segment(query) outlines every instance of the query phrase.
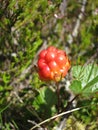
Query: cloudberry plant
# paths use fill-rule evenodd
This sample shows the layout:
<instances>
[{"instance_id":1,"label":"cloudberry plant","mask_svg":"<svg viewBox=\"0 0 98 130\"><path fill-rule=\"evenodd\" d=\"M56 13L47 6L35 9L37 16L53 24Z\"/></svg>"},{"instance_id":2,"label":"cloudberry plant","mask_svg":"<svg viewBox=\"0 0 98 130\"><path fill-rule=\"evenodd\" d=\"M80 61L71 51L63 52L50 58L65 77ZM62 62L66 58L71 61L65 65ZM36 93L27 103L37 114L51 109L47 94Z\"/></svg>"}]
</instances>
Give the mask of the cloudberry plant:
<instances>
[{"instance_id":1,"label":"cloudberry plant","mask_svg":"<svg viewBox=\"0 0 98 130\"><path fill-rule=\"evenodd\" d=\"M67 73L70 68L70 62L67 55L66 54L63 50L60 50L53 46L52 46L48 47L48 48L41 51L39 55L38 64L37 62L38 66L38 73L41 80L46 80L44 81L51 80L58 81L62 78L66 76Z\"/></svg>"}]
</instances>

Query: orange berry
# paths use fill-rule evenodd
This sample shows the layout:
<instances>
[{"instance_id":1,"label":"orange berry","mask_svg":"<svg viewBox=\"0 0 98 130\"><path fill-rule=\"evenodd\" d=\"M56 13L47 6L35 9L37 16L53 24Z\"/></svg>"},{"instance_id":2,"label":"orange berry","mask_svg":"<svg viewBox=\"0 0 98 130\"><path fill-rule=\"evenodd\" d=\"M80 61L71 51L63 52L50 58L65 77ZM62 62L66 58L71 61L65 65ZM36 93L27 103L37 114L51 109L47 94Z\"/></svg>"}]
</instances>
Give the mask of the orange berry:
<instances>
[{"instance_id":1,"label":"orange berry","mask_svg":"<svg viewBox=\"0 0 98 130\"><path fill-rule=\"evenodd\" d=\"M66 54L63 50L60 50L52 46L48 47L47 49L43 50L40 52L38 62L37 61L38 66L38 70L39 76L41 80L51 80L58 81L65 76L66 76L67 73L70 68L70 62L67 55Z\"/></svg>"}]
</instances>

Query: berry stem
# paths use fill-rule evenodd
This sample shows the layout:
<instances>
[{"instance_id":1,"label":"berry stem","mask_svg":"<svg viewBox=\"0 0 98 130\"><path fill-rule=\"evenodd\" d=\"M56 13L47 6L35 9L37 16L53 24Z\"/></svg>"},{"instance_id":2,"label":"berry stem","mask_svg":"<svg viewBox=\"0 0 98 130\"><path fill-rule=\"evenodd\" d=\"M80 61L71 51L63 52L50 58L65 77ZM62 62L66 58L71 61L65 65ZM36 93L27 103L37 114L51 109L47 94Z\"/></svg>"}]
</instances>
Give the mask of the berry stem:
<instances>
[{"instance_id":1,"label":"berry stem","mask_svg":"<svg viewBox=\"0 0 98 130\"><path fill-rule=\"evenodd\" d=\"M57 108L59 114L60 112L60 93L59 82L56 82L57 90L56 88L57 98Z\"/></svg>"}]
</instances>

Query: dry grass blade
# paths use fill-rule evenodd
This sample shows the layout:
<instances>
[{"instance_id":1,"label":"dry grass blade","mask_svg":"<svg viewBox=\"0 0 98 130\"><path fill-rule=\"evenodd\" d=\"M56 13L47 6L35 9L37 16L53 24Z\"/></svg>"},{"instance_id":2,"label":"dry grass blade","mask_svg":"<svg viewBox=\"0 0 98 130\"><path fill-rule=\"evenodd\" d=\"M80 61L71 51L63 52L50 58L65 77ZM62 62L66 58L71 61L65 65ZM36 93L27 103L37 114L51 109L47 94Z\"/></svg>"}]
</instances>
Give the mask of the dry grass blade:
<instances>
[{"instance_id":1,"label":"dry grass blade","mask_svg":"<svg viewBox=\"0 0 98 130\"><path fill-rule=\"evenodd\" d=\"M35 128L39 127L47 122L48 122L58 117L71 113L75 111L77 111L85 107L79 107L80 108L76 108L69 111L63 112L59 114L45 120L40 123L35 125L35 126L30 129L30 130L34 130ZM86 107L88 106L84 106Z\"/></svg>"}]
</instances>

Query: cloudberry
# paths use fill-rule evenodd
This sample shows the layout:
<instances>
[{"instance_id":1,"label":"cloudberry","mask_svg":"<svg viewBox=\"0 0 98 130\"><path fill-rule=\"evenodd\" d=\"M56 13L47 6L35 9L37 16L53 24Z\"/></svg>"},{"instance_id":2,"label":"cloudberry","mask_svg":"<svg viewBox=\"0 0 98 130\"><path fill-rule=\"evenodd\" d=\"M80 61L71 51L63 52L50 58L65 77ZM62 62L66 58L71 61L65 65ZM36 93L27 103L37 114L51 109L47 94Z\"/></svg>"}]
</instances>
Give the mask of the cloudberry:
<instances>
[{"instance_id":1,"label":"cloudberry","mask_svg":"<svg viewBox=\"0 0 98 130\"><path fill-rule=\"evenodd\" d=\"M66 76L67 73L70 68L70 62L67 55L66 54L63 50L60 50L53 46L52 46L48 47L48 48L41 51L39 55L39 58L37 63L38 65L38 73L41 80L46 80L44 81L51 80L58 81L62 78Z\"/></svg>"}]
</instances>

